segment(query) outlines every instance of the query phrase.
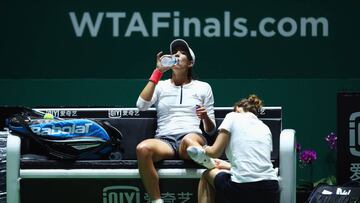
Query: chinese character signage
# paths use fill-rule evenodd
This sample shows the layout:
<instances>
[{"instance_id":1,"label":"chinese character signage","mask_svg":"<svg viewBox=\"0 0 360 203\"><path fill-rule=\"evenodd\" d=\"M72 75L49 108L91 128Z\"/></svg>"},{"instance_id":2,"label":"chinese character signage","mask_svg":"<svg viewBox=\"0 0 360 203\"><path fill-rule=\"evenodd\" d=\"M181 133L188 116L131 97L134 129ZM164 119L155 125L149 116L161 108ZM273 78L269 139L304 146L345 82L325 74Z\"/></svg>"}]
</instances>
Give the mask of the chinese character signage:
<instances>
[{"instance_id":1,"label":"chinese character signage","mask_svg":"<svg viewBox=\"0 0 360 203\"><path fill-rule=\"evenodd\" d=\"M343 92L337 94L337 129L338 135L337 174L337 178L338 184L342 184L351 181L360 181L360 92Z\"/></svg>"},{"instance_id":2,"label":"chinese character signage","mask_svg":"<svg viewBox=\"0 0 360 203\"><path fill-rule=\"evenodd\" d=\"M21 192L21 202L24 203L43 202L60 203L78 203L82 202L91 203L151 203L151 200L142 183L139 178L107 178L73 179L35 179L29 178L20 180ZM199 178L194 178L172 179L162 178L160 180L161 196L165 203L192 203L197 201L197 189Z\"/></svg>"}]
</instances>

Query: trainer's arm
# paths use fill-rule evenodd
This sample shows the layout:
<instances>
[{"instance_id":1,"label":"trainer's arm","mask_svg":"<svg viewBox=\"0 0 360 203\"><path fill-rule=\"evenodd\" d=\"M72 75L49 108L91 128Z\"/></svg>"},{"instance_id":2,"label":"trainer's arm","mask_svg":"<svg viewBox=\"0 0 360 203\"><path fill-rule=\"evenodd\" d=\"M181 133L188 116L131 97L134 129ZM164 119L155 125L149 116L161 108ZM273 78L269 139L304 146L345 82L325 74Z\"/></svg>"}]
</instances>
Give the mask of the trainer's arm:
<instances>
[{"instance_id":1,"label":"trainer's arm","mask_svg":"<svg viewBox=\"0 0 360 203\"><path fill-rule=\"evenodd\" d=\"M231 168L231 164L228 162L224 160L218 159L214 159L215 163L215 167L218 169L223 169L230 170Z\"/></svg>"},{"instance_id":2,"label":"trainer's arm","mask_svg":"<svg viewBox=\"0 0 360 203\"><path fill-rule=\"evenodd\" d=\"M229 142L230 138L230 132L224 129L220 129L219 133L213 145L211 146L205 146L204 149L207 155L208 155L211 157L216 158L220 157L223 153L225 149Z\"/></svg>"}]
</instances>

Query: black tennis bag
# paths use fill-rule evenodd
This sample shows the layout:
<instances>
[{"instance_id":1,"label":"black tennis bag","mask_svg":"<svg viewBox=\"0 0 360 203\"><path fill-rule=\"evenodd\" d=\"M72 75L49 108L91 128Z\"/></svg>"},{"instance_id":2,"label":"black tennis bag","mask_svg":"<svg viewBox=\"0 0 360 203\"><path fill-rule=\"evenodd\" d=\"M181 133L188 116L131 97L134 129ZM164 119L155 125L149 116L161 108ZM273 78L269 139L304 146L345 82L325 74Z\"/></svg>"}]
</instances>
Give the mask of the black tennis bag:
<instances>
[{"instance_id":1,"label":"black tennis bag","mask_svg":"<svg viewBox=\"0 0 360 203\"><path fill-rule=\"evenodd\" d=\"M65 119L57 118L45 113L26 108L23 108L22 111L18 112L10 117L6 121L6 125L12 134L19 135L22 139L22 143L32 143L32 145L39 145L43 150L48 155L58 159L66 159L70 160L81 159L122 159L123 149L121 145L122 135L120 131L114 127L107 121L103 120L81 119Z\"/></svg>"},{"instance_id":2,"label":"black tennis bag","mask_svg":"<svg viewBox=\"0 0 360 203\"><path fill-rule=\"evenodd\" d=\"M313 191L309 197L307 201L309 203L360 203L360 183L355 181L339 186L333 185L325 185L327 184L317 186Z\"/></svg>"}]
</instances>

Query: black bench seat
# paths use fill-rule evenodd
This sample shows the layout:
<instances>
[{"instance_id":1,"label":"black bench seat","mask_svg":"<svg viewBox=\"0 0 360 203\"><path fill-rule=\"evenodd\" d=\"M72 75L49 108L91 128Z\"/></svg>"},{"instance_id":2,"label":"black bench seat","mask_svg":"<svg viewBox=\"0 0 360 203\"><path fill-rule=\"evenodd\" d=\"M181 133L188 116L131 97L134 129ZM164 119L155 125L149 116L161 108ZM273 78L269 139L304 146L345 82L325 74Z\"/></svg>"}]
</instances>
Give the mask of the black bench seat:
<instances>
[{"instance_id":1,"label":"black bench seat","mask_svg":"<svg viewBox=\"0 0 360 203\"><path fill-rule=\"evenodd\" d=\"M7 187L7 200L12 203L41 202L89 202L93 203L98 202L124 202L126 197L128 202L147 202L148 197L143 187L137 167L136 152L136 146L143 140L154 136L156 128L156 110L152 109L142 112L135 108L77 108L62 107L58 108L37 108L37 110L52 114L61 118L86 118L106 120L123 133L123 140L124 152L122 160L81 160L71 161L55 160L32 152L22 145L20 138L8 132L7 138L7 171L6 175ZM281 190L281 203L295 203L296 175L295 131L290 129L282 130L282 107L265 107L258 117L270 128L273 137L273 150L271 157L274 167L278 169ZM174 159L161 161L155 164L159 174L162 194L170 201L178 202L184 202L184 198L189 202L196 202L197 184L202 173L205 169L197 164L190 160L178 160ZM215 107L216 126L219 126L227 113L232 111L232 107ZM210 145L215 140L216 135L206 135Z\"/></svg>"}]
</instances>

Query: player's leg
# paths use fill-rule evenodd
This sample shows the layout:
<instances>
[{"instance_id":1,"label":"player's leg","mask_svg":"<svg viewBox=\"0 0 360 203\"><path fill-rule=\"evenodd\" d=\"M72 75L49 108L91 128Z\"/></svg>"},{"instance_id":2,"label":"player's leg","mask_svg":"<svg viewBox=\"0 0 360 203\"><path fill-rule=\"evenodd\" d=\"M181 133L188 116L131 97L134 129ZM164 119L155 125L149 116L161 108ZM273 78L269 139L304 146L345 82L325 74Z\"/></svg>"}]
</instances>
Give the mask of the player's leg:
<instances>
[{"instance_id":1,"label":"player's leg","mask_svg":"<svg viewBox=\"0 0 360 203\"><path fill-rule=\"evenodd\" d=\"M217 169L211 169L213 170L208 170L204 172L199 182L198 189L198 203L213 203L215 200L215 190L213 184L214 177L218 174L219 170Z\"/></svg>"},{"instance_id":2,"label":"player's leg","mask_svg":"<svg viewBox=\"0 0 360 203\"><path fill-rule=\"evenodd\" d=\"M161 140L157 139L147 139L138 144L136 148L139 172L143 183L145 188L149 195L152 200L156 200L161 198L160 190L159 185L159 178L156 170L153 163L165 159L169 159L174 157L174 151L171 146L167 143Z\"/></svg>"},{"instance_id":3,"label":"player's leg","mask_svg":"<svg viewBox=\"0 0 360 203\"><path fill-rule=\"evenodd\" d=\"M201 135L194 133L190 133L186 135L182 138L179 148L179 157L183 159L190 159L190 158L187 153L186 149L190 146L198 146L200 147L206 144L206 142L205 138Z\"/></svg>"}]
</instances>

